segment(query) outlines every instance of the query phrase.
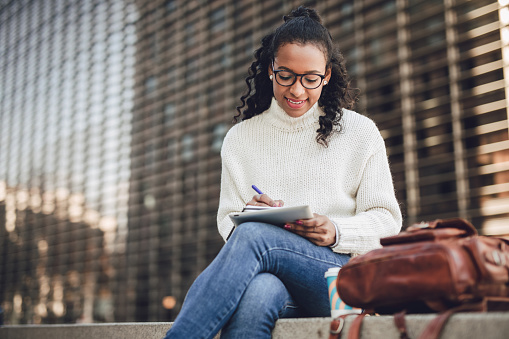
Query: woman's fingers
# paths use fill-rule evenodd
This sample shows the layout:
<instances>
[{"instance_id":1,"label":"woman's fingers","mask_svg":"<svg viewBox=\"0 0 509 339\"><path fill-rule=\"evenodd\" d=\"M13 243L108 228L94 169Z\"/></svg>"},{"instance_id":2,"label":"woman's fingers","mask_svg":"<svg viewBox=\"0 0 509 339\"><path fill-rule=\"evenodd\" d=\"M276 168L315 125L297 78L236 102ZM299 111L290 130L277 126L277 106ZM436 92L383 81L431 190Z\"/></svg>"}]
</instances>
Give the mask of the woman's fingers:
<instances>
[{"instance_id":1,"label":"woman's fingers","mask_svg":"<svg viewBox=\"0 0 509 339\"><path fill-rule=\"evenodd\" d=\"M276 207L282 207L284 204L282 200L277 200L275 201L272 199L266 194L258 194L253 196L252 200L247 203L247 205L259 206Z\"/></svg>"},{"instance_id":2,"label":"woman's fingers","mask_svg":"<svg viewBox=\"0 0 509 339\"><path fill-rule=\"evenodd\" d=\"M290 223L285 225L285 229L289 230L306 238L317 245L322 246L328 246L333 245L336 241L336 232L335 227L328 217L322 215L314 214L314 218L302 220L299 220L294 223Z\"/></svg>"}]
</instances>

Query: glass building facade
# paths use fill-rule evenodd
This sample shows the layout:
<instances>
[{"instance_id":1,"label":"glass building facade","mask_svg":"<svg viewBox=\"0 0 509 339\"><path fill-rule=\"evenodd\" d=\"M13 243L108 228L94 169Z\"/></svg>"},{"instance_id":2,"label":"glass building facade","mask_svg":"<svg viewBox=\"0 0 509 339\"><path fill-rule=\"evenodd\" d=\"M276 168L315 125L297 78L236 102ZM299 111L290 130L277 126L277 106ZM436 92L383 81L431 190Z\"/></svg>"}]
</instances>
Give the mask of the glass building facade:
<instances>
[{"instance_id":1,"label":"glass building facade","mask_svg":"<svg viewBox=\"0 0 509 339\"><path fill-rule=\"evenodd\" d=\"M245 87L244 79L261 37L278 25L284 15L302 2L295 1L243 0L188 1L166 0L83 0L79 1L19 0L0 2L0 300L5 324L135 321L171 321L176 317L189 285L216 255L223 243L215 228L220 176L220 148ZM362 95L356 109L376 121L386 142L397 194L407 225L418 221L461 216L473 222L482 234L509 236L509 46L509 1L461 0L329 0L303 3L317 8L347 60L347 66Z\"/></svg>"}]
</instances>

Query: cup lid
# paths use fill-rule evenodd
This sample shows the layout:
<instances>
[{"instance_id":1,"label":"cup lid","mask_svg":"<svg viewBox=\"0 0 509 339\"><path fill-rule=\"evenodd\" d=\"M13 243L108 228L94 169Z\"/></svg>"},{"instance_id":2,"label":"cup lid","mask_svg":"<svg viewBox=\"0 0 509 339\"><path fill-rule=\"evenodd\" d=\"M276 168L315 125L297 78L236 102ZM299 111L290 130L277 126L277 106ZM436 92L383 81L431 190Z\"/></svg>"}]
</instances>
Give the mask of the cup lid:
<instances>
[{"instance_id":1,"label":"cup lid","mask_svg":"<svg viewBox=\"0 0 509 339\"><path fill-rule=\"evenodd\" d=\"M339 267L332 267L334 268L329 268L325 273L325 277L337 276L341 268Z\"/></svg>"}]
</instances>

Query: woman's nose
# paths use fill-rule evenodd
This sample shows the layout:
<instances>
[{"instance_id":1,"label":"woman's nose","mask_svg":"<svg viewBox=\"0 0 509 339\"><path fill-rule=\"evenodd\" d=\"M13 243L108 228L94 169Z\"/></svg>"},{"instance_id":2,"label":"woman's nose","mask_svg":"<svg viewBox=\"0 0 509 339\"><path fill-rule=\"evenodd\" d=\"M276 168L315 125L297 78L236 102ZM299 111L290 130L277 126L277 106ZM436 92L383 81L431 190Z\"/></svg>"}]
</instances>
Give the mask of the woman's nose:
<instances>
[{"instance_id":1,"label":"woman's nose","mask_svg":"<svg viewBox=\"0 0 509 339\"><path fill-rule=\"evenodd\" d=\"M305 89L302 84L300 80L299 82L300 79L296 79L298 80L290 87L290 93L296 97L297 98L299 98L305 91Z\"/></svg>"}]
</instances>

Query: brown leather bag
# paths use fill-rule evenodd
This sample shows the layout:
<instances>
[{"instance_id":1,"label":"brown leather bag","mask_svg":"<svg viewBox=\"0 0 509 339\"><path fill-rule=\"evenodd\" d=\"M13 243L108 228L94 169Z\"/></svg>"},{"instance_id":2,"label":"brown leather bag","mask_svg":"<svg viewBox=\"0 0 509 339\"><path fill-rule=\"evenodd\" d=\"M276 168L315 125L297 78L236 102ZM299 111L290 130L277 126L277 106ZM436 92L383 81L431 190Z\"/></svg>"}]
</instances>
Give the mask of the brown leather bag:
<instances>
[{"instance_id":1,"label":"brown leather bag","mask_svg":"<svg viewBox=\"0 0 509 339\"><path fill-rule=\"evenodd\" d=\"M413 225L398 235L381 239L382 248L371 251L364 255L352 258L339 272L337 282L337 290L341 298L346 304L364 309L369 313L390 314L403 311L410 313L442 312L440 327L437 336L452 310L467 310L507 309L509 302L509 241L501 238L478 236L475 227L465 220L457 218Z\"/></svg>"}]
</instances>

